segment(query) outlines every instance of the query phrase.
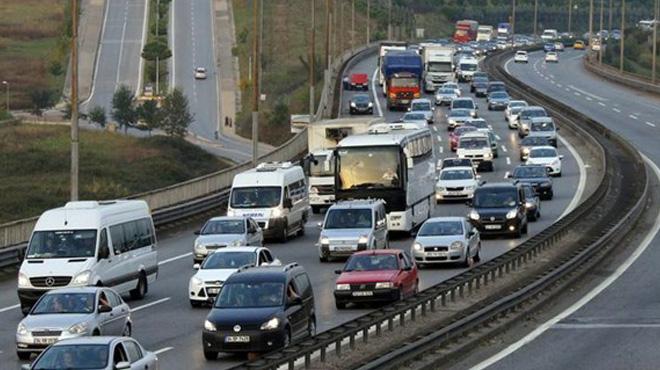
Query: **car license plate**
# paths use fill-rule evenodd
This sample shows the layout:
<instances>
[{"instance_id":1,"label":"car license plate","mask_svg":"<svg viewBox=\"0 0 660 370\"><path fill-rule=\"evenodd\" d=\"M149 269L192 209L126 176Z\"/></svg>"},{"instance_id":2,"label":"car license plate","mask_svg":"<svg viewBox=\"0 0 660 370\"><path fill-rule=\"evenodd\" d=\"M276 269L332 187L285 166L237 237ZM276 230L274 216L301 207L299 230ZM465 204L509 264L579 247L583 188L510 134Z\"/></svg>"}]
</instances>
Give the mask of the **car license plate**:
<instances>
[{"instance_id":1,"label":"car license plate","mask_svg":"<svg viewBox=\"0 0 660 370\"><path fill-rule=\"evenodd\" d=\"M55 343L55 342L57 338L55 337L36 337L38 338L34 338L34 343L37 344L42 344L49 345Z\"/></svg>"},{"instance_id":2,"label":"car license plate","mask_svg":"<svg viewBox=\"0 0 660 370\"><path fill-rule=\"evenodd\" d=\"M485 225L485 229L490 230L497 230L501 229L502 226L500 225Z\"/></svg>"},{"instance_id":3,"label":"car license plate","mask_svg":"<svg viewBox=\"0 0 660 370\"><path fill-rule=\"evenodd\" d=\"M373 292L371 291L356 291L351 293L353 294L352 295L357 297L366 296L373 296Z\"/></svg>"},{"instance_id":4,"label":"car license plate","mask_svg":"<svg viewBox=\"0 0 660 370\"><path fill-rule=\"evenodd\" d=\"M446 193L450 196L457 196L462 195L462 192L458 191L449 191Z\"/></svg>"},{"instance_id":5,"label":"car license plate","mask_svg":"<svg viewBox=\"0 0 660 370\"><path fill-rule=\"evenodd\" d=\"M427 252L427 256L430 257L441 257L445 256L445 252Z\"/></svg>"},{"instance_id":6,"label":"car license plate","mask_svg":"<svg viewBox=\"0 0 660 370\"><path fill-rule=\"evenodd\" d=\"M335 246L335 251L352 251L354 248L351 246L337 246L336 248Z\"/></svg>"},{"instance_id":7,"label":"car license plate","mask_svg":"<svg viewBox=\"0 0 660 370\"><path fill-rule=\"evenodd\" d=\"M250 342L250 337L248 336L226 336L225 338L225 342L228 343L246 343Z\"/></svg>"},{"instance_id":8,"label":"car license plate","mask_svg":"<svg viewBox=\"0 0 660 370\"><path fill-rule=\"evenodd\" d=\"M404 104L408 104L410 101L406 99L405 100L401 100L401 103Z\"/></svg>"},{"instance_id":9,"label":"car license plate","mask_svg":"<svg viewBox=\"0 0 660 370\"><path fill-rule=\"evenodd\" d=\"M208 294L211 295L217 295L219 293L220 289L218 288L208 288L207 291Z\"/></svg>"}]
</instances>

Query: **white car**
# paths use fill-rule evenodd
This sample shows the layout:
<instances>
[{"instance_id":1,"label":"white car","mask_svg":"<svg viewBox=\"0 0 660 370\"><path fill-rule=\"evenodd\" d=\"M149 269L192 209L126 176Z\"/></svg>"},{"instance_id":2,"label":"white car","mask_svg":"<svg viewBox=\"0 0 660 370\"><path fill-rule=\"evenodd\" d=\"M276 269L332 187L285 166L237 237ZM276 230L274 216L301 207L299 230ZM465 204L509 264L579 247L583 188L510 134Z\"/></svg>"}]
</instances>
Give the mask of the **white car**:
<instances>
[{"instance_id":1,"label":"white car","mask_svg":"<svg viewBox=\"0 0 660 370\"><path fill-rule=\"evenodd\" d=\"M559 62L559 58L557 53L555 52L549 52L545 54L545 62L547 63L554 62L552 63L557 63Z\"/></svg>"},{"instance_id":2,"label":"white car","mask_svg":"<svg viewBox=\"0 0 660 370\"><path fill-rule=\"evenodd\" d=\"M517 63L528 63L528 55L526 51L518 50L520 51L517 51L514 57L514 62Z\"/></svg>"},{"instance_id":3,"label":"white car","mask_svg":"<svg viewBox=\"0 0 660 370\"><path fill-rule=\"evenodd\" d=\"M207 73L206 68L202 67L196 67L194 75L195 79L206 79L207 77Z\"/></svg>"},{"instance_id":4,"label":"white car","mask_svg":"<svg viewBox=\"0 0 660 370\"><path fill-rule=\"evenodd\" d=\"M458 84L454 82L445 82L441 87L442 89L449 88L453 89L457 96L460 97L461 95L461 90Z\"/></svg>"},{"instance_id":5,"label":"white car","mask_svg":"<svg viewBox=\"0 0 660 370\"><path fill-rule=\"evenodd\" d=\"M557 149L552 146L539 146L537 147L532 147L529 152L527 159L526 164L531 165L544 165L548 171L548 175L560 177L561 175L561 160L563 159L563 155L558 154Z\"/></svg>"},{"instance_id":6,"label":"white car","mask_svg":"<svg viewBox=\"0 0 660 370\"><path fill-rule=\"evenodd\" d=\"M271 251L264 247L250 247L243 246L239 247L228 247L217 250L212 253L206 258L202 264L195 264L194 267L198 271L190 278L188 292L190 303L193 307L198 307L205 303L211 303L218 294L227 278L242 267L251 265L258 266L277 266L282 265L280 261L272 256Z\"/></svg>"},{"instance_id":7,"label":"white car","mask_svg":"<svg viewBox=\"0 0 660 370\"><path fill-rule=\"evenodd\" d=\"M437 202L453 199L472 199L475 190L479 184L480 175L475 175L474 169L471 167L449 167L440 171L436 185L435 193Z\"/></svg>"},{"instance_id":8,"label":"white car","mask_svg":"<svg viewBox=\"0 0 660 370\"><path fill-rule=\"evenodd\" d=\"M528 103L523 100L510 100L509 103L505 109L505 119L509 124L509 128L515 128L518 126L511 127L512 121L517 125L517 113L514 114L514 110L515 111L519 112L522 107L527 107ZM521 108L519 109L513 109L515 108Z\"/></svg>"}]
</instances>

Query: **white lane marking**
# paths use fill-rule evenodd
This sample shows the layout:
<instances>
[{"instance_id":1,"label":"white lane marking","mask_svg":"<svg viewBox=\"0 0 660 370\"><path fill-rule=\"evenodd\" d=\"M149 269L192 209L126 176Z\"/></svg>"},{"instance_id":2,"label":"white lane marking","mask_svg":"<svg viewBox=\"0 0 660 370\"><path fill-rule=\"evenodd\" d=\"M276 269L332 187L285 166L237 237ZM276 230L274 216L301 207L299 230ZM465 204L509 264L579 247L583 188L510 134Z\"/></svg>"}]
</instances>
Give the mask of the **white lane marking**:
<instances>
[{"instance_id":1,"label":"white lane marking","mask_svg":"<svg viewBox=\"0 0 660 370\"><path fill-rule=\"evenodd\" d=\"M118 60L117 62L116 75L115 87L116 89L119 85L120 75L120 70L122 63L122 61L123 47L120 47ZM121 42L119 43L123 44L125 37L127 25L128 11L128 4L127 2L124 14L124 21L122 29L121 38Z\"/></svg>"},{"instance_id":2,"label":"white lane marking","mask_svg":"<svg viewBox=\"0 0 660 370\"><path fill-rule=\"evenodd\" d=\"M509 177L510 172L508 171L506 171L504 175L504 179L508 179Z\"/></svg>"},{"instance_id":3,"label":"white lane marking","mask_svg":"<svg viewBox=\"0 0 660 370\"><path fill-rule=\"evenodd\" d=\"M20 304L16 304L16 305L5 307L0 309L0 313L1 313L9 311L16 309L20 307Z\"/></svg>"},{"instance_id":4,"label":"white lane marking","mask_svg":"<svg viewBox=\"0 0 660 370\"><path fill-rule=\"evenodd\" d=\"M149 3L145 1L144 5L144 9L143 22L141 44L140 51L144 50L144 47L146 43L149 23L148 18ZM142 86L143 82L144 64L144 59L140 54L139 58L138 71L138 80L136 84L136 88L135 95L139 96L141 91L140 90Z\"/></svg>"},{"instance_id":5,"label":"white lane marking","mask_svg":"<svg viewBox=\"0 0 660 370\"><path fill-rule=\"evenodd\" d=\"M505 63L504 67L507 74L511 75L510 71L509 70L509 65L513 60L513 58L511 58ZM536 65L535 65L533 67L536 71Z\"/></svg>"},{"instance_id":6,"label":"white lane marking","mask_svg":"<svg viewBox=\"0 0 660 370\"><path fill-rule=\"evenodd\" d=\"M439 152L442 153L444 152L444 149L441 145L439 148Z\"/></svg>"},{"instance_id":7,"label":"white lane marking","mask_svg":"<svg viewBox=\"0 0 660 370\"><path fill-rule=\"evenodd\" d=\"M164 260L159 262L158 263L159 266L164 265L171 262L184 258L188 257L192 255L192 252L189 252L184 254L167 259Z\"/></svg>"},{"instance_id":8,"label":"white lane marking","mask_svg":"<svg viewBox=\"0 0 660 370\"><path fill-rule=\"evenodd\" d=\"M153 353L157 355L171 350L175 347L166 347L153 351Z\"/></svg>"},{"instance_id":9,"label":"white lane marking","mask_svg":"<svg viewBox=\"0 0 660 370\"><path fill-rule=\"evenodd\" d=\"M584 98L589 101L593 101L593 99L587 96Z\"/></svg>"},{"instance_id":10,"label":"white lane marking","mask_svg":"<svg viewBox=\"0 0 660 370\"><path fill-rule=\"evenodd\" d=\"M109 10L109 1L107 1L105 5L103 25L102 26L101 34L99 39L99 43L96 55L96 62L94 67L92 84L90 93L88 97L85 101L81 103L81 106L86 106L91 100L95 92L96 80L101 57L102 50L104 42L103 40L105 35L105 31L108 17Z\"/></svg>"},{"instance_id":11,"label":"white lane marking","mask_svg":"<svg viewBox=\"0 0 660 370\"><path fill-rule=\"evenodd\" d=\"M564 211L557 219L558 220L564 217L572 211L579 203L586 188L586 184L587 176L586 169L587 167L579 154L575 148L566 140L561 136L558 135L558 138L563 145L570 151L572 156L575 158L579 172L578 186L574 195L571 201Z\"/></svg>"},{"instance_id":12,"label":"white lane marking","mask_svg":"<svg viewBox=\"0 0 660 370\"><path fill-rule=\"evenodd\" d=\"M598 104L604 107L606 107L606 104L602 103L603 102L598 102Z\"/></svg>"},{"instance_id":13,"label":"white lane marking","mask_svg":"<svg viewBox=\"0 0 660 370\"><path fill-rule=\"evenodd\" d=\"M497 140L501 140L501 137L499 135L495 135L495 136Z\"/></svg>"},{"instance_id":14,"label":"white lane marking","mask_svg":"<svg viewBox=\"0 0 660 370\"><path fill-rule=\"evenodd\" d=\"M172 298L168 297L167 297L143 305L135 307L130 310L131 313L138 311L157 305L168 301Z\"/></svg>"},{"instance_id":15,"label":"white lane marking","mask_svg":"<svg viewBox=\"0 0 660 370\"><path fill-rule=\"evenodd\" d=\"M511 160L510 157L506 157L506 161L507 165L510 165L511 164ZM506 179L506 176L505 177Z\"/></svg>"},{"instance_id":16,"label":"white lane marking","mask_svg":"<svg viewBox=\"0 0 660 370\"><path fill-rule=\"evenodd\" d=\"M440 142L442 142L442 138L441 135L437 135L437 140Z\"/></svg>"},{"instance_id":17,"label":"white lane marking","mask_svg":"<svg viewBox=\"0 0 660 370\"><path fill-rule=\"evenodd\" d=\"M436 126L432 126L434 127L432 129L437 132L438 130Z\"/></svg>"},{"instance_id":18,"label":"white lane marking","mask_svg":"<svg viewBox=\"0 0 660 370\"><path fill-rule=\"evenodd\" d=\"M581 96L581 94L577 92L574 92L574 95L579 96Z\"/></svg>"},{"instance_id":19,"label":"white lane marking","mask_svg":"<svg viewBox=\"0 0 660 370\"><path fill-rule=\"evenodd\" d=\"M507 150L507 149L505 145L502 145L501 147L503 152L505 152L506 154Z\"/></svg>"},{"instance_id":20,"label":"white lane marking","mask_svg":"<svg viewBox=\"0 0 660 370\"><path fill-rule=\"evenodd\" d=\"M638 117L631 114L632 115L629 115L630 118L636 120L638 119Z\"/></svg>"},{"instance_id":21,"label":"white lane marking","mask_svg":"<svg viewBox=\"0 0 660 370\"><path fill-rule=\"evenodd\" d=\"M560 88L564 87L563 86L563 85L559 83L558 82L556 86Z\"/></svg>"},{"instance_id":22,"label":"white lane marking","mask_svg":"<svg viewBox=\"0 0 660 370\"><path fill-rule=\"evenodd\" d=\"M618 113L621 113L621 110L617 108L612 108L612 110Z\"/></svg>"},{"instance_id":23,"label":"white lane marking","mask_svg":"<svg viewBox=\"0 0 660 370\"><path fill-rule=\"evenodd\" d=\"M378 68L376 68L372 77L372 92L376 106L378 112L378 116L382 118L383 114L379 100L378 91L377 93L376 86L376 82L375 82L379 71Z\"/></svg>"},{"instance_id":24,"label":"white lane marking","mask_svg":"<svg viewBox=\"0 0 660 370\"><path fill-rule=\"evenodd\" d=\"M572 91L568 88L566 88L564 89L568 92Z\"/></svg>"},{"instance_id":25,"label":"white lane marking","mask_svg":"<svg viewBox=\"0 0 660 370\"><path fill-rule=\"evenodd\" d=\"M566 85L569 87L574 90L590 97L597 100L602 101L606 101L608 100L604 98L593 94L578 88L573 85Z\"/></svg>"},{"instance_id":26,"label":"white lane marking","mask_svg":"<svg viewBox=\"0 0 660 370\"><path fill-rule=\"evenodd\" d=\"M660 324L600 324L596 323L590 324L583 324L577 323L573 324L569 323L559 323L554 325L551 329L597 329L626 328L634 329L643 328L660 328Z\"/></svg>"},{"instance_id":27,"label":"white lane marking","mask_svg":"<svg viewBox=\"0 0 660 370\"><path fill-rule=\"evenodd\" d=\"M548 321L539 326L533 331L524 337L493 356L471 368L471 370L482 370L496 363L534 340L557 323L574 313L588 303L606 289L622 275L626 272L631 265L641 256L651 243L660 229L660 213L656 218L653 228L639 246L610 276L589 292L581 299L565 310ZM651 161L645 156L641 154L645 161L654 171L656 177L660 178L660 169Z\"/></svg>"},{"instance_id":28,"label":"white lane marking","mask_svg":"<svg viewBox=\"0 0 660 370\"><path fill-rule=\"evenodd\" d=\"M656 127L656 125L650 122L646 121L645 124L652 127Z\"/></svg>"}]
</instances>

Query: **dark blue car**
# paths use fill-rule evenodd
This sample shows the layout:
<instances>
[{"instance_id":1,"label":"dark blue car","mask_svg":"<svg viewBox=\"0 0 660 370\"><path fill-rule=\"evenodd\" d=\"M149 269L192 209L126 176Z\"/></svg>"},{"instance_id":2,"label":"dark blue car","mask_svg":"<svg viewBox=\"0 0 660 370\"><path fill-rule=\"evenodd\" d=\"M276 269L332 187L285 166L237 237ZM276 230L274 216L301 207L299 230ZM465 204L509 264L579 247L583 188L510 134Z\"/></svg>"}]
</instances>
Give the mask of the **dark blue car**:
<instances>
[{"instance_id":1,"label":"dark blue car","mask_svg":"<svg viewBox=\"0 0 660 370\"><path fill-rule=\"evenodd\" d=\"M544 52L552 52L556 51L554 43L545 43L544 46Z\"/></svg>"}]
</instances>

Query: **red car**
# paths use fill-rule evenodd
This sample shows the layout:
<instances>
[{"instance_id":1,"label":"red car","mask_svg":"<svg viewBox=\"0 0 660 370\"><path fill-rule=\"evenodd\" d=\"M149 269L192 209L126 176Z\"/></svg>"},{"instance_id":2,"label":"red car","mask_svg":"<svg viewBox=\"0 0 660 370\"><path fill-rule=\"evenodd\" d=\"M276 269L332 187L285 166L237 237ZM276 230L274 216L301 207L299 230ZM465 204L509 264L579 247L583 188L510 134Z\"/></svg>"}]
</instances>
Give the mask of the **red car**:
<instances>
[{"instance_id":1,"label":"red car","mask_svg":"<svg viewBox=\"0 0 660 370\"><path fill-rule=\"evenodd\" d=\"M335 271L339 276L336 282L334 293L337 309L344 309L348 303L377 302L388 302L400 300L418 293L419 286L418 269L413 259L403 251L395 249L378 249L354 253L348 260L343 270Z\"/></svg>"},{"instance_id":2,"label":"red car","mask_svg":"<svg viewBox=\"0 0 660 370\"><path fill-rule=\"evenodd\" d=\"M368 75L364 73L355 73L357 74L352 74L350 78L350 89L353 90L361 89L368 90Z\"/></svg>"},{"instance_id":3,"label":"red car","mask_svg":"<svg viewBox=\"0 0 660 370\"><path fill-rule=\"evenodd\" d=\"M478 129L472 126L460 126L456 128L451 132L450 131L449 137L450 147L451 151L457 151L458 141L460 137L460 136L468 132L477 130Z\"/></svg>"}]
</instances>

